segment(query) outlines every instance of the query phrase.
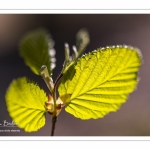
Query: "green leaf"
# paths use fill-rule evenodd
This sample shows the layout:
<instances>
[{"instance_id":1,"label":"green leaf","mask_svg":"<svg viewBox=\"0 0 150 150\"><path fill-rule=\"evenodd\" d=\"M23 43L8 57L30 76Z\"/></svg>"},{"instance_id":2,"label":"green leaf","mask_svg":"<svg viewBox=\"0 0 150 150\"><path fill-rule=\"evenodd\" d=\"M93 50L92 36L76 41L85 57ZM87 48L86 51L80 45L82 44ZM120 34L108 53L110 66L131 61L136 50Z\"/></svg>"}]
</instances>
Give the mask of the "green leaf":
<instances>
[{"instance_id":1,"label":"green leaf","mask_svg":"<svg viewBox=\"0 0 150 150\"><path fill-rule=\"evenodd\" d=\"M87 29L83 28L79 30L76 36L76 45L78 52L78 57L83 53L90 41L89 33L88 33Z\"/></svg>"},{"instance_id":2,"label":"green leaf","mask_svg":"<svg viewBox=\"0 0 150 150\"><path fill-rule=\"evenodd\" d=\"M20 49L20 53L23 58L24 58L26 65L30 67L30 68L35 74L40 75L40 70L42 66L42 65L46 65L48 69L50 75L52 72L52 70L55 66L55 60L54 56L55 54L55 50L53 49L54 43L54 42L48 33L43 29L39 29L31 32L26 35L21 42Z\"/></svg>"},{"instance_id":3,"label":"green leaf","mask_svg":"<svg viewBox=\"0 0 150 150\"><path fill-rule=\"evenodd\" d=\"M8 89L6 93L6 101L7 109L14 122L21 128L22 128L27 132L31 132L36 131L45 125L45 120L46 114L45 116L46 111L45 104L48 100L45 93L42 89L39 88L39 86L29 80L25 77L21 78L16 79L18 80L13 80Z\"/></svg>"},{"instance_id":4,"label":"green leaf","mask_svg":"<svg viewBox=\"0 0 150 150\"><path fill-rule=\"evenodd\" d=\"M114 112L118 110L123 103L125 103L128 97L129 93L133 92L138 82L137 73L141 64L141 56L140 51L134 48L126 46L111 46L113 47L100 48L84 56L84 55L78 60L76 64L70 67L68 71L64 75L58 89L60 98L66 105L65 110L69 113L73 115L78 118L84 119L88 119L93 118L93 119L102 118L110 112Z\"/></svg>"}]
</instances>

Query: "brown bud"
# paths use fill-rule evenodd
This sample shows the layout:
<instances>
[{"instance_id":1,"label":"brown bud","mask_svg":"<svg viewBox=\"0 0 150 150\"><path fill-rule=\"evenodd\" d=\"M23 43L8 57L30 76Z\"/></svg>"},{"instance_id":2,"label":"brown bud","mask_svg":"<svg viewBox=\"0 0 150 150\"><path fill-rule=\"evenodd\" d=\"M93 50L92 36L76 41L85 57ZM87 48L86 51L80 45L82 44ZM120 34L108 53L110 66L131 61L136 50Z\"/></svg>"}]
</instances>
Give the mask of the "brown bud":
<instances>
[{"instance_id":1,"label":"brown bud","mask_svg":"<svg viewBox=\"0 0 150 150\"><path fill-rule=\"evenodd\" d=\"M52 110L53 106L52 104L46 102L45 104L46 106L47 111L48 110Z\"/></svg>"},{"instance_id":2,"label":"brown bud","mask_svg":"<svg viewBox=\"0 0 150 150\"><path fill-rule=\"evenodd\" d=\"M58 104L56 108L56 115L58 116L62 109L62 108L61 104Z\"/></svg>"},{"instance_id":3,"label":"brown bud","mask_svg":"<svg viewBox=\"0 0 150 150\"><path fill-rule=\"evenodd\" d=\"M60 110L58 109L61 109L61 104L58 104L56 108L56 109Z\"/></svg>"},{"instance_id":4,"label":"brown bud","mask_svg":"<svg viewBox=\"0 0 150 150\"><path fill-rule=\"evenodd\" d=\"M52 117L53 113L54 112L49 112L48 110L48 112Z\"/></svg>"}]
</instances>

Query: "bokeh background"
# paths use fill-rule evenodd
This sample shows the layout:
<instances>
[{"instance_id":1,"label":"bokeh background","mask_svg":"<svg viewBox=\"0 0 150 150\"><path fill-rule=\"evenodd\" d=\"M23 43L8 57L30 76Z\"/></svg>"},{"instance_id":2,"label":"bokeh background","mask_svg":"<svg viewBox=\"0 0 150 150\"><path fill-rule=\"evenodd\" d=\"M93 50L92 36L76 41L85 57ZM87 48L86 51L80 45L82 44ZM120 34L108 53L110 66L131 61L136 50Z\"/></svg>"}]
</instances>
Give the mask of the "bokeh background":
<instances>
[{"instance_id":1,"label":"bokeh background","mask_svg":"<svg viewBox=\"0 0 150 150\"><path fill-rule=\"evenodd\" d=\"M64 43L68 41L70 47L75 44L75 37L78 30L86 26L90 34L90 44L87 48L86 53L97 48L111 45L124 44L139 48L143 55L144 62L140 69L139 75L140 79L137 90L131 94L126 103L122 105L121 109L114 113L111 113L102 119L82 121L67 113L64 110L60 113L56 127L55 134L57 136L150 136L150 15L148 14L97 14L24 14L0 14L0 123L2 124L5 120L8 122L13 122L7 111L5 101L5 92L12 80L19 77L26 76L39 83L40 87L47 91L47 87L41 77L33 74L28 67L24 64L24 60L19 55L18 51L19 47L18 45L20 40L27 32L40 27L46 28L51 34L55 42L56 55L57 61L53 74L53 79L55 80L61 70L64 59ZM0 136L49 136L51 128L51 119L49 115L47 115L46 125L37 132L31 133L26 133L21 129L19 133L17 132L14 133L0 132ZM20 129L16 127L13 129ZM8 129L7 127L2 129Z\"/></svg>"}]
</instances>

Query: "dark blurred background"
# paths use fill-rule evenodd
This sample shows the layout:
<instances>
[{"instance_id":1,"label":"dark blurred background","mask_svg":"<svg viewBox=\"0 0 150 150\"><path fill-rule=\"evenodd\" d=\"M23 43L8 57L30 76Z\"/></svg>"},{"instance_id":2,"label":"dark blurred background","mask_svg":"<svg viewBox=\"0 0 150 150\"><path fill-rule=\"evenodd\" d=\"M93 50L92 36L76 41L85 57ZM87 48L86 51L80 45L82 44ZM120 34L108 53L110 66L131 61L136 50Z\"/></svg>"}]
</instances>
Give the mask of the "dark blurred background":
<instances>
[{"instance_id":1,"label":"dark blurred background","mask_svg":"<svg viewBox=\"0 0 150 150\"><path fill-rule=\"evenodd\" d=\"M33 74L28 67L24 64L24 60L19 56L18 49L18 45L21 38L29 31L41 27L46 28L51 34L55 42L56 56L57 59L56 66L53 73L53 79L55 80L61 70L64 59L64 43L68 41L70 47L75 44L75 36L79 29L86 27L90 34L90 44L87 48L86 53L97 48L111 45L124 44L139 48L143 55L144 62L140 69L139 75L140 79L137 90L131 94L126 103L122 105L121 109L115 113L111 113L102 119L82 121L67 113L63 110L59 115L55 133L56 136L150 136L150 64L150 15L132 14L62 14L24 14L0 14L0 123L2 124L5 120L8 122L13 122L7 111L5 101L5 92L12 80L19 77L26 76L39 83L40 87L47 91L47 87L41 77ZM16 135L23 136L49 136L51 128L51 119L49 115L47 115L46 125L36 133L26 133L21 129L19 133L15 132L14 133L0 132L0 135L12 136ZM0 127L0 130L9 129ZM20 129L16 127L13 129Z\"/></svg>"}]
</instances>

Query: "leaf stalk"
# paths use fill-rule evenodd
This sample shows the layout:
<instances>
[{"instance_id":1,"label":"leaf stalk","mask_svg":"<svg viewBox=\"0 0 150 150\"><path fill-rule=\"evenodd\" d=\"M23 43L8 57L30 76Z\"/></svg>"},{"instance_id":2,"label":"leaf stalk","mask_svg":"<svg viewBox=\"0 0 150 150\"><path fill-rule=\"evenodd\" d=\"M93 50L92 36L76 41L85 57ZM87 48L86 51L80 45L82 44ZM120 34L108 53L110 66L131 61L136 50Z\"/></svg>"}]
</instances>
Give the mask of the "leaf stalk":
<instances>
[{"instance_id":1,"label":"leaf stalk","mask_svg":"<svg viewBox=\"0 0 150 150\"><path fill-rule=\"evenodd\" d=\"M52 93L54 104L54 111L52 117L52 123L51 136L54 136L54 133L57 120L57 111L56 107L57 109L56 101L57 97L56 99L56 91L57 85L61 78L62 78L63 74L61 73L56 80L54 84L54 88Z\"/></svg>"}]
</instances>

